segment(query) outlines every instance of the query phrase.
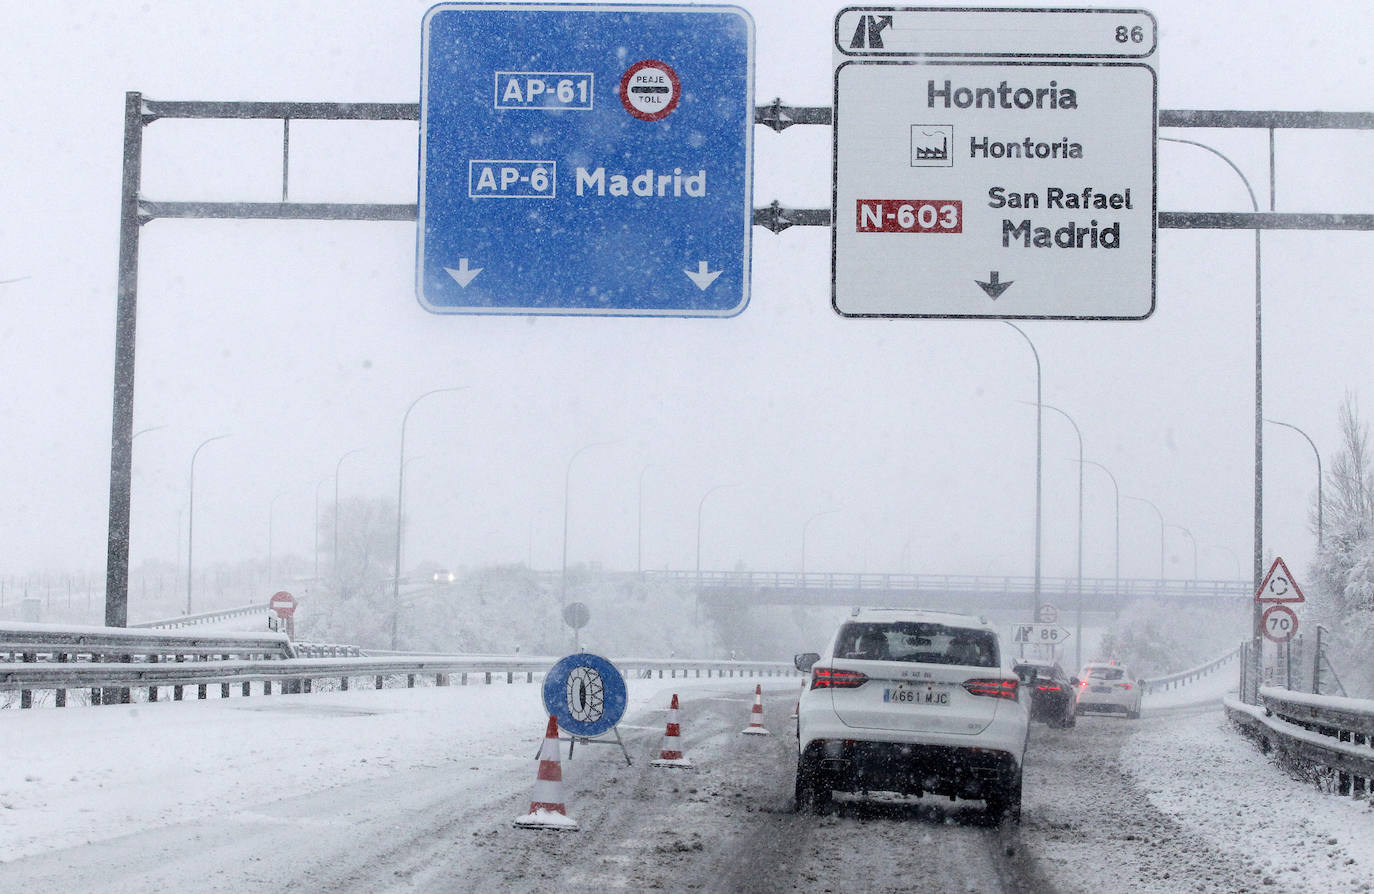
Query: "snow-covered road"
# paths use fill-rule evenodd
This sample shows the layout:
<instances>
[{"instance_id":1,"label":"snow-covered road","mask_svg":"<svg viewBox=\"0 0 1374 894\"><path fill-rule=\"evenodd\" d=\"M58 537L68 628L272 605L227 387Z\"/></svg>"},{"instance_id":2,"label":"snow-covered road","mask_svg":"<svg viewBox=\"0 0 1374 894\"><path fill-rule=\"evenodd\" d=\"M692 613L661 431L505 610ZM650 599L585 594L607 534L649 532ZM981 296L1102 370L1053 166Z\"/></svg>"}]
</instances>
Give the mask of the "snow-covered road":
<instances>
[{"instance_id":1,"label":"snow-covered road","mask_svg":"<svg viewBox=\"0 0 1374 894\"><path fill-rule=\"evenodd\" d=\"M793 681L765 683L765 717L773 737L744 737L754 680L632 680L623 733L636 765L628 768L614 748L586 748L562 763L568 809L581 831L565 834L517 831L509 823L528 808L542 723L538 687L525 684L337 693L7 713L0 733L0 889L84 891L512 891L572 890L821 891L1294 891L1367 890L1374 863L1374 815L1366 804L1319 795L1285 776L1227 727L1215 693L1205 688L1150 705L1142 722L1087 716L1071 731L1033 727L1026 786L1026 819L1020 832L986 825L978 803L850 802L819 819L791 813ZM653 770L670 693L682 693L683 747L699 767L692 771Z\"/></svg>"}]
</instances>

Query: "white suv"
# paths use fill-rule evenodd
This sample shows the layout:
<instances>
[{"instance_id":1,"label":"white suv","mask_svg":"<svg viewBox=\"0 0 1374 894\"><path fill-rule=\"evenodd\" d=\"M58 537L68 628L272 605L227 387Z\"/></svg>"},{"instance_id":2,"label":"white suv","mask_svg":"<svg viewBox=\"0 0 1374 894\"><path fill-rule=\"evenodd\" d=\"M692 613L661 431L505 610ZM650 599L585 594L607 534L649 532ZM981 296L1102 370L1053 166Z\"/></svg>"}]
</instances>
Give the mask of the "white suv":
<instances>
[{"instance_id":1,"label":"white suv","mask_svg":"<svg viewBox=\"0 0 1374 894\"><path fill-rule=\"evenodd\" d=\"M825 653L796 655L797 668L812 675L798 709L797 810L823 810L835 790L851 792L887 791L985 800L990 815L1020 820L1023 760L1029 729L1028 698L995 630L985 619L947 612L856 608Z\"/></svg>"},{"instance_id":2,"label":"white suv","mask_svg":"<svg viewBox=\"0 0 1374 894\"><path fill-rule=\"evenodd\" d=\"M1080 672L1080 682L1076 700L1075 713L1082 714L1086 711L1121 711L1129 719L1139 719L1141 712L1142 690L1140 683L1126 666L1115 661L1087 663Z\"/></svg>"}]
</instances>

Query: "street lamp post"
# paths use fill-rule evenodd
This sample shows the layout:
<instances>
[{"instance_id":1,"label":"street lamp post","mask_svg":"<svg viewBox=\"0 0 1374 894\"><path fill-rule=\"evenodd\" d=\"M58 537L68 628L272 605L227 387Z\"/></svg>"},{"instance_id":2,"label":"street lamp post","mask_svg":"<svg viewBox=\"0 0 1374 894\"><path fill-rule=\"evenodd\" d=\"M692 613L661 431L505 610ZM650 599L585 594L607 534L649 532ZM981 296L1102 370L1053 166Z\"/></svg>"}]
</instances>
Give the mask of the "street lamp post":
<instances>
[{"instance_id":1,"label":"street lamp post","mask_svg":"<svg viewBox=\"0 0 1374 894\"><path fill-rule=\"evenodd\" d=\"M1036 475L1035 498L1035 539L1033 611L1032 618L1037 616L1041 600L1041 553L1042 531L1042 372L1038 351L1029 336L1019 327L1007 320L1002 320L1019 333L1031 349L1034 356L1036 368Z\"/></svg>"},{"instance_id":2,"label":"street lamp post","mask_svg":"<svg viewBox=\"0 0 1374 894\"><path fill-rule=\"evenodd\" d=\"M1254 413L1253 525L1252 584L1255 590L1259 589L1263 573L1263 424L1262 353L1262 294L1261 227L1254 229L1255 402ZM1250 678L1258 682L1262 674L1263 631L1262 624L1262 604L1255 602L1252 607L1251 650L1253 656ZM1259 206L1254 191L1245 175L1233 161L1220 151L1201 142L1179 138L1162 137L1161 140L1195 146L1211 153L1227 164L1240 178L1246 190L1254 211L1258 214ZM1242 700L1257 704L1259 691L1241 692ZM1274 193L1271 182L1270 199L1270 211L1274 211ZM1272 159L1274 134L1270 129L1270 150Z\"/></svg>"},{"instance_id":3,"label":"street lamp post","mask_svg":"<svg viewBox=\"0 0 1374 894\"><path fill-rule=\"evenodd\" d=\"M397 647L399 611L399 583L401 575L402 520L403 514L406 428L409 416L417 404L427 397L440 393L462 391L468 386L456 386L429 390L416 397L408 406L403 416L400 435L400 449L398 465L398 480L395 541L393 573L393 607L391 629L391 647L394 651Z\"/></svg>"},{"instance_id":4,"label":"street lamp post","mask_svg":"<svg viewBox=\"0 0 1374 894\"><path fill-rule=\"evenodd\" d=\"M900 558L900 570L902 574L907 574L907 558L909 549L915 539L913 534L907 538L903 545Z\"/></svg>"},{"instance_id":5,"label":"street lamp post","mask_svg":"<svg viewBox=\"0 0 1374 894\"><path fill-rule=\"evenodd\" d=\"M804 576L806 572L806 552L807 532L811 523L824 516L835 514L841 511L840 507L819 512L811 516L804 522L801 541L801 574Z\"/></svg>"},{"instance_id":6,"label":"street lamp post","mask_svg":"<svg viewBox=\"0 0 1374 894\"><path fill-rule=\"evenodd\" d=\"M654 468L654 464L646 464L641 470L638 483L637 542L637 573L642 575L643 570L642 561L642 551L644 478L649 469Z\"/></svg>"},{"instance_id":7,"label":"street lamp post","mask_svg":"<svg viewBox=\"0 0 1374 894\"><path fill-rule=\"evenodd\" d=\"M1314 442L1303 430L1292 424L1272 419L1264 419L1269 423L1289 428L1297 432L1308 442L1314 453L1317 467L1317 521L1318 549L1322 549L1323 539L1323 531L1322 464L1320 454Z\"/></svg>"},{"instance_id":8,"label":"street lamp post","mask_svg":"<svg viewBox=\"0 0 1374 894\"><path fill-rule=\"evenodd\" d=\"M1228 547L1214 544L1203 544L1204 549L1212 549L1226 554L1230 557L1238 579L1240 578L1242 573L1240 560L1234 551Z\"/></svg>"},{"instance_id":9,"label":"street lamp post","mask_svg":"<svg viewBox=\"0 0 1374 894\"><path fill-rule=\"evenodd\" d=\"M701 559L701 545L702 521L704 505L709 497L718 491L738 486L734 483L716 485L704 493L699 502L697 517L696 549L695 570L696 586L700 589Z\"/></svg>"},{"instance_id":10,"label":"street lamp post","mask_svg":"<svg viewBox=\"0 0 1374 894\"><path fill-rule=\"evenodd\" d=\"M339 569L339 533L341 518L339 499L339 481L341 466L344 460L349 457L363 451L366 448L355 448L342 455L336 463L336 470L334 476L334 501L333 548L331 560L331 568L334 578L334 586L338 587Z\"/></svg>"},{"instance_id":11,"label":"street lamp post","mask_svg":"<svg viewBox=\"0 0 1374 894\"><path fill-rule=\"evenodd\" d=\"M286 495L290 491L281 491L274 496L269 504L269 519L267 545L267 583L269 588L274 587L273 558L274 520L275 505L280 498Z\"/></svg>"},{"instance_id":12,"label":"street lamp post","mask_svg":"<svg viewBox=\"0 0 1374 894\"><path fill-rule=\"evenodd\" d=\"M209 438L199 444L193 452L190 464L188 504L188 535L187 594L186 615L192 614L193 574L193 534L194 512L194 479L196 458L201 450L210 443L230 436L226 434Z\"/></svg>"},{"instance_id":13,"label":"street lamp post","mask_svg":"<svg viewBox=\"0 0 1374 894\"><path fill-rule=\"evenodd\" d=\"M700 617L701 567L701 550L703 509L708 498L714 493L718 491L739 486L734 483L716 485L705 492L699 502L697 517L695 573L695 582L696 604L694 614L698 621Z\"/></svg>"},{"instance_id":14,"label":"street lamp post","mask_svg":"<svg viewBox=\"0 0 1374 894\"><path fill-rule=\"evenodd\" d=\"M1192 546L1193 556L1193 571L1192 578L1195 583L1198 578L1198 550L1197 543L1190 531L1183 526L1171 523L1167 526L1180 530L1189 540Z\"/></svg>"},{"instance_id":15,"label":"street lamp post","mask_svg":"<svg viewBox=\"0 0 1374 894\"><path fill-rule=\"evenodd\" d=\"M566 580L569 519L569 505L571 472L576 459L585 452L597 447L613 445L616 441L600 441L584 445L572 454L565 468L565 483L563 525L562 555L560 581L560 619L566 606ZM574 646L576 646L576 631L574 630Z\"/></svg>"},{"instance_id":16,"label":"street lamp post","mask_svg":"<svg viewBox=\"0 0 1374 894\"><path fill-rule=\"evenodd\" d=\"M1052 410L1065 418L1072 426L1076 434L1078 447L1078 517L1077 540L1077 594L1075 646L1075 667L1081 667L1082 622L1083 604L1082 581L1083 536L1083 443L1080 429L1073 418L1066 411L1046 403L1043 408Z\"/></svg>"},{"instance_id":17,"label":"street lamp post","mask_svg":"<svg viewBox=\"0 0 1374 894\"><path fill-rule=\"evenodd\" d=\"M1118 483L1111 471L1103 464L1090 460L1082 460L1081 462L1098 468L1107 474L1114 488L1115 526L1114 573L1114 600L1119 600L1120 592L1120 496Z\"/></svg>"},{"instance_id":18,"label":"street lamp post","mask_svg":"<svg viewBox=\"0 0 1374 894\"><path fill-rule=\"evenodd\" d=\"M314 522L314 564L313 581L319 581L319 565L320 545L319 541L320 523L320 515L319 511L320 501L320 487L331 480L328 476L319 480L315 485Z\"/></svg>"},{"instance_id":19,"label":"street lamp post","mask_svg":"<svg viewBox=\"0 0 1374 894\"><path fill-rule=\"evenodd\" d=\"M1160 581L1162 586L1165 576L1165 522L1162 513L1157 506L1147 499L1125 495L1125 499L1143 503L1151 507L1159 518L1160 526Z\"/></svg>"}]
</instances>

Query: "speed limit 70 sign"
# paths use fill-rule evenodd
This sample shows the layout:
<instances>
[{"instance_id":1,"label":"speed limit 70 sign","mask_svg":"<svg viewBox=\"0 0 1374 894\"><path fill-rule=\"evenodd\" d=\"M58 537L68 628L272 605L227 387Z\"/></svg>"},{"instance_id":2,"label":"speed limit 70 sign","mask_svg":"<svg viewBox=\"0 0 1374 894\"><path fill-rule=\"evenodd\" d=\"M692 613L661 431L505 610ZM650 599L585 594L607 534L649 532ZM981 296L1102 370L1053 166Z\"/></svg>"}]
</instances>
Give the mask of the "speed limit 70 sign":
<instances>
[{"instance_id":1,"label":"speed limit 70 sign","mask_svg":"<svg viewBox=\"0 0 1374 894\"><path fill-rule=\"evenodd\" d=\"M1299 623L1296 613L1286 604L1275 604L1267 608L1262 615L1262 625L1263 635L1270 640L1277 643L1288 642L1298 629Z\"/></svg>"}]
</instances>

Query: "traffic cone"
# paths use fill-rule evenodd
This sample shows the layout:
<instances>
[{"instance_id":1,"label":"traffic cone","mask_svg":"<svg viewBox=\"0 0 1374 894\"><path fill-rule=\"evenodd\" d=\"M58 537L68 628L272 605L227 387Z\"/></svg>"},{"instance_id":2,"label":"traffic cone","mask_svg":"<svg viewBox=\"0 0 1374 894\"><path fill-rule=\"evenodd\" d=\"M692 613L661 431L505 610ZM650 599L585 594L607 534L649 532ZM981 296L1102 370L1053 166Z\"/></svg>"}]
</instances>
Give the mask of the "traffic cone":
<instances>
[{"instance_id":1,"label":"traffic cone","mask_svg":"<svg viewBox=\"0 0 1374 894\"><path fill-rule=\"evenodd\" d=\"M545 737L538 755L539 766L529 813L514 820L513 825L518 828L564 831L577 830L577 823L567 815L563 800L558 727L556 717L550 714Z\"/></svg>"},{"instance_id":2,"label":"traffic cone","mask_svg":"<svg viewBox=\"0 0 1374 894\"><path fill-rule=\"evenodd\" d=\"M680 730L678 719L679 702L677 694L673 694L668 712L668 716L659 758L650 762L655 767L683 768L688 769L693 768L692 762L684 756L679 744Z\"/></svg>"},{"instance_id":3,"label":"traffic cone","mask_svg":"<svg viewBox=\"0 0 1374 894\"><path fill-rule=\"evenodd\" d=\"M763 714L761 690L761 684L756 684L755 700L751 712L751 718L748 728L741 730L742 734L761 735L772 735L763 725Z\"/></svg>"},{"instance_id":4,"label":"traffic cone","mask_svg":"<svg viewBox=\"0 0 1374 894\"><path fill-rule=\"evenodd\" d=\"M794 710L790 719L797 720L799 717L800 695L794 706ZM808 680L804 678L801 682L801 692L803 693L807 690Z\"/></svg>"}]
</instances>

